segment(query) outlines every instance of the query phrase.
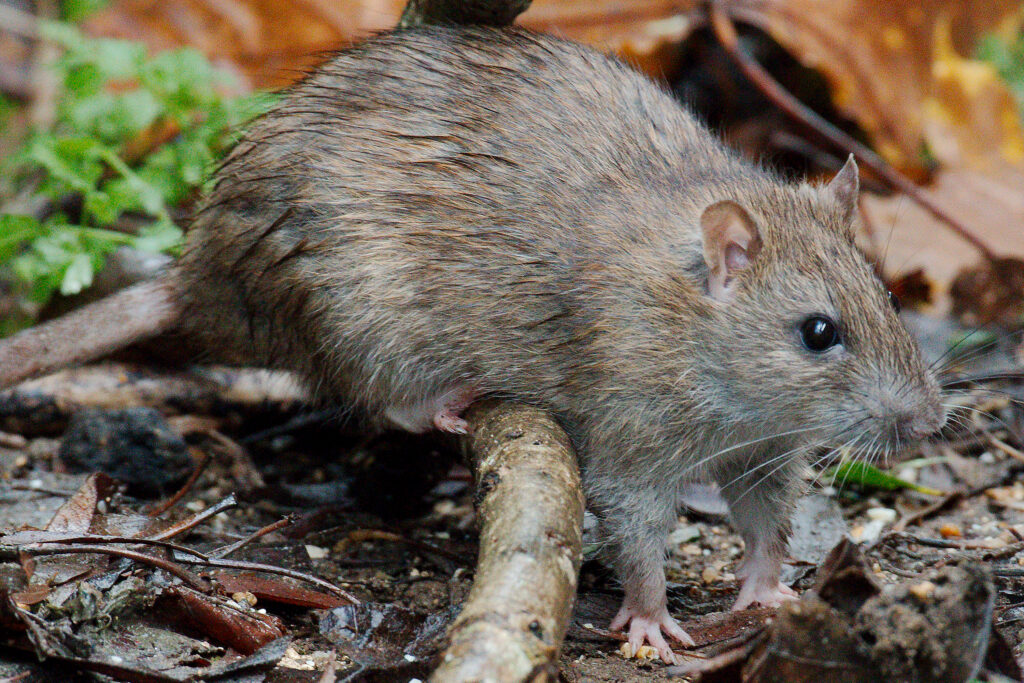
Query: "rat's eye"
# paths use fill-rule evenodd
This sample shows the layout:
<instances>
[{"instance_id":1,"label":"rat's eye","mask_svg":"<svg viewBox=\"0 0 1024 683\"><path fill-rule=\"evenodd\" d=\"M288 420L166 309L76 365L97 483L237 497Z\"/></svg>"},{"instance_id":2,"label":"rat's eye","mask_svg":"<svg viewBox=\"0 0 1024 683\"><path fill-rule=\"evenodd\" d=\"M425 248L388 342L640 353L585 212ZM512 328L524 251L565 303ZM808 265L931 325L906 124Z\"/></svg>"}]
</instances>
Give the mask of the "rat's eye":
<instances>
[{"instance_id":1,"label":"rat's eye","mask_svg":"<svg viewBox=\"0 0 1024 683\"><path fill-rule=\"evenodd\" d=\"M799 328L802 342L807 349L817 354L825 351L839 343L839 333L837 325L831 318L821 315L814 315L803 321Z\"/></svg>"},{"instance_id":2,"label":"rat's eye","mask_svg":"<svg viewBox=\"0 0 1024 683\"><path fill-rule=\"evenodd\" d=\"M898 297L892 292L888 291L887 293L889 302L897 314L899 314L901 310L901 305Z\"/></svg>"}]
</instances>

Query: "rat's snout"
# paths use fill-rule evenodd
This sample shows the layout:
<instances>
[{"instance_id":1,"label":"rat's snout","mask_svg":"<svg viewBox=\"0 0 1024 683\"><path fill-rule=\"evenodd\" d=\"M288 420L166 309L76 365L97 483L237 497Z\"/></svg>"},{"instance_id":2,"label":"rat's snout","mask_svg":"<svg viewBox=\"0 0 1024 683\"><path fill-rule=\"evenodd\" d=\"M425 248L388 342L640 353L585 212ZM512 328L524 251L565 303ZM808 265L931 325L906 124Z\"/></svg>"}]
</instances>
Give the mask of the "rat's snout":
<instances>
[{"instance_id":1,"label":"rat's snout","mask_svg":"<svg viewBox=\"0 0 1024 683\"><path fill-rule=\"evenodd\" d=\"M946 415L936 392L930 391L931 387L925 387L919 392L882 395L878 397L879 401L873 412L883 431L887 431L894 445L908 445L925 439L941 430L946 421Z\"/></svg>"},{"instance_id":2,"label":"rat's snout","mask_svg":"<svg viewBox=\"0 0 1024 683\"><path fill-rule=\"evenodd\" d=\"M894 417L894 429L900 440L904 442L915 442L925 439L939 431L945 423L945 416L943 410L928 410L921 412L912 412L906 411L897 413Z\"/></svg>"}]
</instances>

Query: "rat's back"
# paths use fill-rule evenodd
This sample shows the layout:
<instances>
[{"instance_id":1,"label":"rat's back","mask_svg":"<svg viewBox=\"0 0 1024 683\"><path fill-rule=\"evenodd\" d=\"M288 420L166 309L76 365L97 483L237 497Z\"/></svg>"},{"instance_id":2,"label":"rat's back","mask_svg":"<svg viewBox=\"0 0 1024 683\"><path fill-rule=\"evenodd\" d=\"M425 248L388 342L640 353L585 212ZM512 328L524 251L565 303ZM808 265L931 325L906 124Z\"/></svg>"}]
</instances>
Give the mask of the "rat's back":
<instances>
[{"instance_id":1,"label":"rat's back","mask_svg":"<svg viewBox=\"0 0 1024 683\"><path fill-rule=\"evenodd\" d=\"M619 263L684 248L683 259L701 259L696 235L680 235L675 228L707 200L692 193L755 172L733 159L665 93L630 68L577 44L518 30L427 28L380 35L334 58L292 89L274 111L257 122L219 170L216 188L196 217L182 264L192 333L232 361L265 363L298 370L332 394L376 409L384 399L411 402L453 383L471 382L482 390L506 390L513 380L551 399L568 370L557 362L596 325L579 299L601 289L590 281Z\"/></svg>"}]
</instances>

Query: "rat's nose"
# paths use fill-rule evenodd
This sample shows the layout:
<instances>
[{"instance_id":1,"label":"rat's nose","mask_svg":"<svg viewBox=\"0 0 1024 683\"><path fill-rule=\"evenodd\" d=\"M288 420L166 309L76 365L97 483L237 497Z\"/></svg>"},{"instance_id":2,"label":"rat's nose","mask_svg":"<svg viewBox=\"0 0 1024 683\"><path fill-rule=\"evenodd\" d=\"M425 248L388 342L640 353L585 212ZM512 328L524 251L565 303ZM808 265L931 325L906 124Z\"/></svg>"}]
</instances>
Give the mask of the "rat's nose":
<instances>
[{"instance_id":1,"label":"rat's nose","mask_svg":"<svg viewBox=\"0 0 1024 683\"><path fill-rule=\"evenodd\" d=\"M944 414L940 411L924 411L919 413L901 412L895 416L895 427L900 439L912 442L923 440L939 431L944 424L945 418Z\"/></svg>"}]
</instances>

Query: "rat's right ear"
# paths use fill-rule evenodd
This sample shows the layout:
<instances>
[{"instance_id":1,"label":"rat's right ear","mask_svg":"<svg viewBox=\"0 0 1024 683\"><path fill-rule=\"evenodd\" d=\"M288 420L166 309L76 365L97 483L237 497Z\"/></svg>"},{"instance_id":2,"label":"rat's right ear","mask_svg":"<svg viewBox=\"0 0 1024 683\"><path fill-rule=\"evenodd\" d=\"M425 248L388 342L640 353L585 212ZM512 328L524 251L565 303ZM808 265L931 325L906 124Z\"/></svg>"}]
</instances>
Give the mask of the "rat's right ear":
<instances>
[{"instance_id":1,"label":"rat's right ear","mask_svg":"<svg viewBox=\"0 0 1024 683\"><path fill-rule=\"evenodd\" d=\"M704 259L709 269L707 287L709 296L719 301L726 302L733 298L733 281L738 272L749 266L761 251L762 241L755 223L744 208L735 202L726 200L707 206L702 215L700 221L702 231Z\"/></svg>"},{"instance_id":2,"label":"rat's right ear","mask_svg":"<svg viewBox=\"0 0 1024 683\"><path fill-rule=\"evenodd\" d=\"M858 208L859 184L859 171L854 155L850 154L847 160L841 169L836 175L825 187L825 191L841 209L844 221L849 222L853 220Z\"/></svg>"}]
</instances>

